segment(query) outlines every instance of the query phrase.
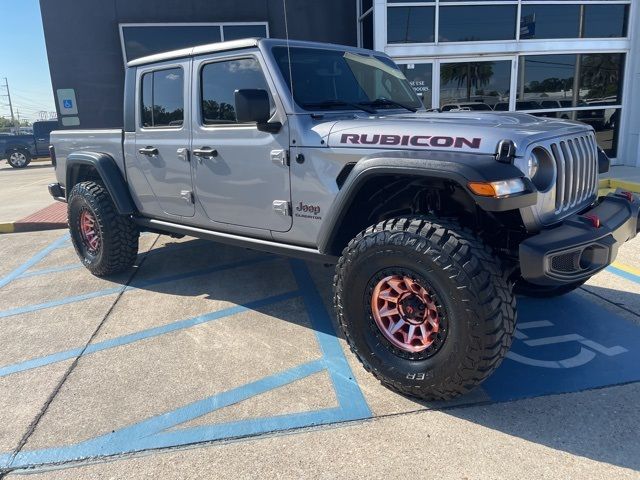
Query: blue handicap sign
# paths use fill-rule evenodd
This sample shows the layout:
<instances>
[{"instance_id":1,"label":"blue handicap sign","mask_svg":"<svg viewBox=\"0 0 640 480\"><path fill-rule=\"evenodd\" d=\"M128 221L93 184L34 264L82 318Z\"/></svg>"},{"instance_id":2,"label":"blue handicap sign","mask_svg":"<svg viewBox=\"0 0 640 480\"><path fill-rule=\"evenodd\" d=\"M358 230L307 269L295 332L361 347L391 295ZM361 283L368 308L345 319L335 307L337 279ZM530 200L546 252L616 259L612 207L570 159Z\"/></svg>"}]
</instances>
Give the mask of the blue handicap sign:
<instances>
[{"instance_id":1,"label":"blue handicap sign","mask_svg":"<svg viewBox=\"0 0 640 480\"><path fill-rule=\"evenodd\" d=\"M518 298L519 318L512 347L499 369L483 384L483 388L493 400L500 401L577 391L636 381L640 381L640 328L616 314L573 293L559 298L542 300L527 298Z\"/></svg>"},{"instance_id":2,"label":"blue handicap sign","mask_svg":"<svg viewBox=\"0 0 640 480\"><path fill-rule=\"evenodd\" d=\"M69 109L73 108L73 101L70 99L64 99L63 101L63 105L65 109Z\"/></svg>"}]
</instances>

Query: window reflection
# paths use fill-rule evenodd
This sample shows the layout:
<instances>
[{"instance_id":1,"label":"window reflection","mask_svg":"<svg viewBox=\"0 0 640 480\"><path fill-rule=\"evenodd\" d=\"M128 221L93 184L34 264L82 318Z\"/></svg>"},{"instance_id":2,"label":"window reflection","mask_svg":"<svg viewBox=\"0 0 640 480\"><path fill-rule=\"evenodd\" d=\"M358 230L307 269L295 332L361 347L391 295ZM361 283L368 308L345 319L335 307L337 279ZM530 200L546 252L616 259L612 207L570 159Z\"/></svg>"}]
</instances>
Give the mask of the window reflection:
<instances>
[{"instance_id":1,"label":"window reflection","mask_svg":"<svg viewBox=\"0 0 640 480\"><path fill-rule=\"evenodd\" d=\"M395 7L388 9L387 18L387 39L388 43L432 43L435 39L434 28L435 16L435 7Z\"/></svg>"},{"instance_id":2,"label":"window reflection","mask_svg":"<svg viewBox=\"0 0 640 480\"><path fill-rule=\"evenodd\" d=\"M440 106L449 109L448 105L459 105L459 109L477 110L485 107L479 107L473 104L485 104L491 107L497 103L509 101L511 61L484 61L479 62L442 63L440 74L441 83L440 94Z\"/></svg>"},{"instance_id":3,"label":"window reflection","mask_svg":"<svg viewBox=\"0 0 640 480\"><path fill-rule=\"evenodd\" d=\"M524 56L520 58L517 99L535 102L540 106L534 108L568 108L577 106L600 105L615 105L621 103L622 84L624 64L624 54L617 53L579 54Z\"/></svg>"},{"instance_id":4,"label":"window reflection","mask_svg":"<svg viewBox=\"0 0 640 480\"><path fill-rule=\"evenodd\" d=\"M414 64L398 65L407 78L410 84L427 109L432 108L432 64L423 63L421 64Z\"/></svg>"},{"instance_id":5,"label":"window reflection","mask_svg":"<svg viewBox=\"0 0 640 480\"><path fill-rule=\"evenodd\" d=\"M439 42L455 42L501 40L515 39L515 28L517 9L517 5L508 5L502 6L491 5L487 6L455 6L439 7Z\"/></svg>"}]
</instances>

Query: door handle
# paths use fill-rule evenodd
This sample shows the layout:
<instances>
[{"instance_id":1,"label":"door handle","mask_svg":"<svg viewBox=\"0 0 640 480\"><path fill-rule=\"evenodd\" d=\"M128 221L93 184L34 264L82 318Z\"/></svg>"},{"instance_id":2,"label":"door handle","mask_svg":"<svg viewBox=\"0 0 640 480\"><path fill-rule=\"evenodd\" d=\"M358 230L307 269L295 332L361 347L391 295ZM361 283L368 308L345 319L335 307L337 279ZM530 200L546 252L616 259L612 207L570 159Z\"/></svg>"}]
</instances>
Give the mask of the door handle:
<instances>
[{"instance_id":1,"label":"door handle","mask_svg":"<svg viewBox=\"0 0 640 480\"><path fill-rule=\"evenodd\" d=\"M199 158L199 159L201 163L203 159L210 159L216 157L217 157L218 153L217 150L211 148L211 147L206 146L199 149L194 149L192 152L193 155Z\"/></svg>"},{"instance_id":2,"label":"door handle","mask_svg":"<svg viewBox=\"0 0 640 480\"><path fill-rule=\"evenodd\" d=\"M138 152L143 155L150 156L154 156L159 154L157 153L159 153L157 148L151 146L147 146L147 147L138 149Z\"/></svg>"}]
</instances>

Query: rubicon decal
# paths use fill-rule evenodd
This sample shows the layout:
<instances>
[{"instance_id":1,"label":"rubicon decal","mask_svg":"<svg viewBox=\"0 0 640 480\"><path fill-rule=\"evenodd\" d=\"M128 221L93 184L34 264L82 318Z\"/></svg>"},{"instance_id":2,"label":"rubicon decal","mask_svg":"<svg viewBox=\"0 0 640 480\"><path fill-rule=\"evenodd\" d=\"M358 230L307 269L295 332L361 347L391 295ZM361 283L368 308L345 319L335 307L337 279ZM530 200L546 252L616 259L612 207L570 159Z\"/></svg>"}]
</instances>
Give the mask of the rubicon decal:
<instances>
[{"instance_id":1,"label":"rubicon decal","mask_svg":"<svg viewBox=\"0 0 640 480\"><path fill-rule=\"evenodd\" d=\"M398 146L430 147L451 148L462 148L479 149L481 144L481 138L452 137L448 136L408 135L376 134L342 134L340 143L344 144L367 145Z\"/></svg>"}]
</instances>

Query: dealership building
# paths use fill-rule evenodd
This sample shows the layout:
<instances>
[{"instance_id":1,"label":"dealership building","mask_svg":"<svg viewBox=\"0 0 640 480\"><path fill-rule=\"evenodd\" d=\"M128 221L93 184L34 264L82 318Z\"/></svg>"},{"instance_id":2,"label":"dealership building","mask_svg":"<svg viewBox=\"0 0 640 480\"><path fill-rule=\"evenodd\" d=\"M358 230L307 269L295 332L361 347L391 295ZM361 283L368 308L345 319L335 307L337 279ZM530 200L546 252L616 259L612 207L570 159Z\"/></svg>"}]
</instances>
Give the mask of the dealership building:
<instances>
[{"instance_id":1,"label":"dealership building","mask_svg":"<svg viewBox=\"0 0 640 480\"><path fill-rule=\"evenodd\" d=\"M355 45L382 51L396 60L427 108L481 111L522 111L540 116L575 119L594 125L598 142L618 164L640 166L640 6L636 0L518 0L468 1L444 0L426 1L404 0L122 0L40 0L54 94L62 128L106 128L122 126L124 62L165 50L246 37L270 37L298 39Z\"/></svg>"}]
</instances>

